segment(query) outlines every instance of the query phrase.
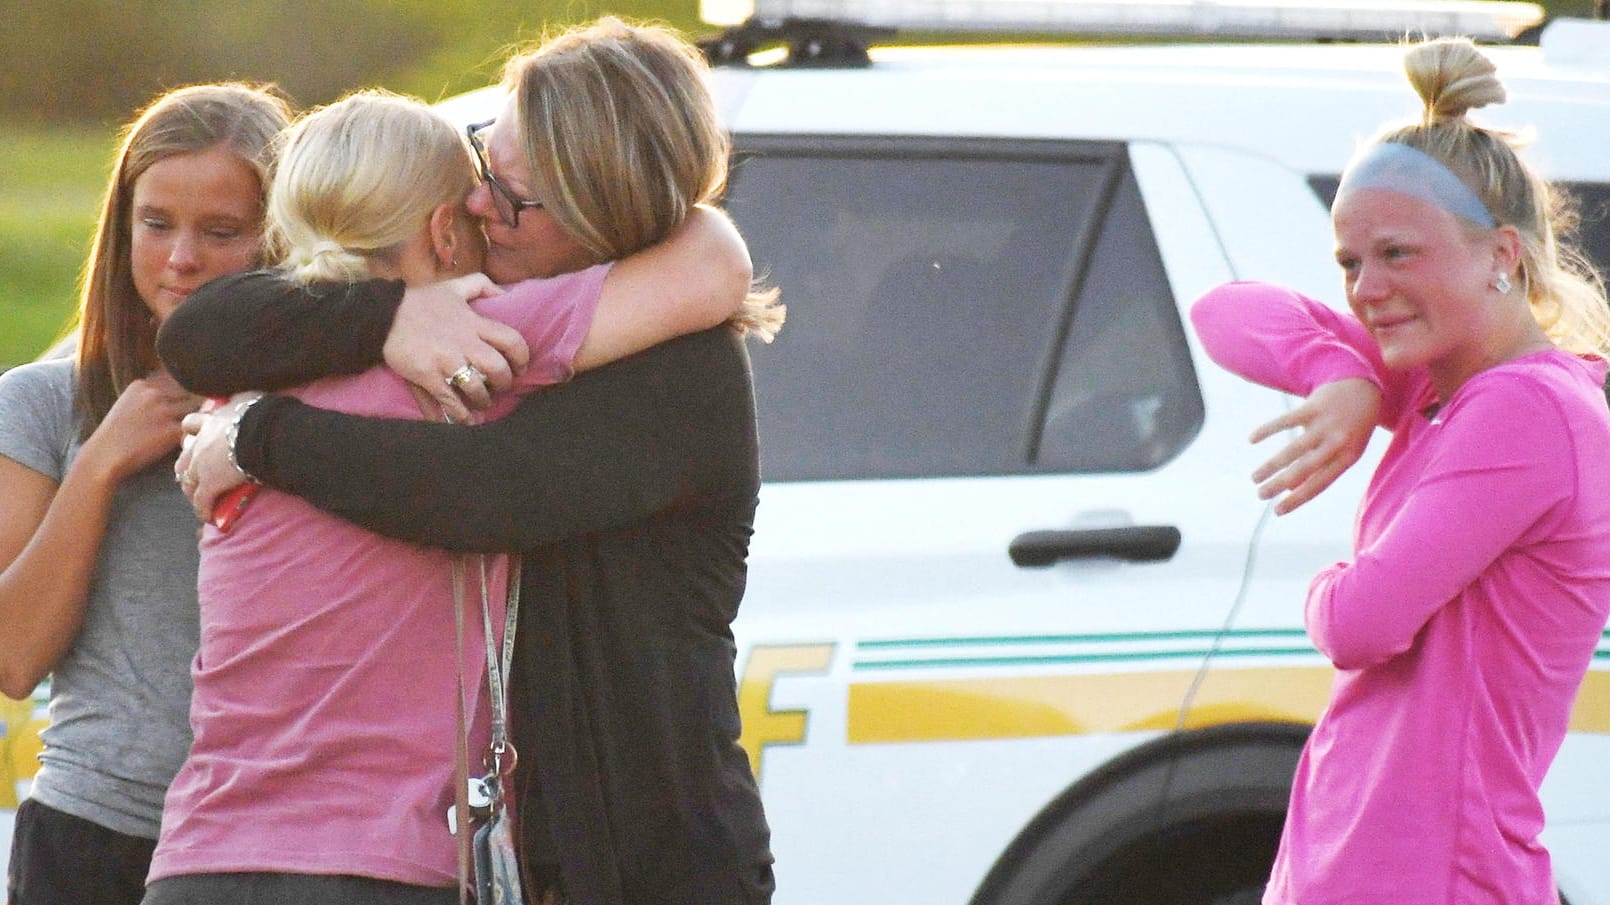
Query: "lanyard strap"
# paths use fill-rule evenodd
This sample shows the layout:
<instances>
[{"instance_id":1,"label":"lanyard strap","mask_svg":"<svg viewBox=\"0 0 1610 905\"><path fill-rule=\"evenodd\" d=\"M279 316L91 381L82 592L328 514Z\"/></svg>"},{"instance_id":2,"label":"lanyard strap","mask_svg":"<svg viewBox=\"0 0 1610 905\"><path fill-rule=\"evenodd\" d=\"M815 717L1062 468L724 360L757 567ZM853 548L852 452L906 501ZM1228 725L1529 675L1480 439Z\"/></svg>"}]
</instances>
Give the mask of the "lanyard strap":
<instances>
[{"instance_id":1,"label":"lanyard strap","mask_svg":"<svg viewBox=\"0 0 1610 905\"><path fill-rule=\"evenodd\" d=\"M508 749L507 712L507 690L517 628L522 566L522 559L516 555L509 555L509 562L501 657L499 657L493 631L485 557L479 557L481 570L482 621L485 640L489 693L492 718L491 752L494 772L502 776L502 757Z\"/></svg>"},{"instance_id":2,"label":"lanyard strap","mask_svg":"<svg viewBox=\"0 0 1610 905\"><path fill-rule=\"evenodd\" d=\"M507 601L501 657L498 652L492 627L489 581L486 556L475 555L479 578L483 632L485 641L489 696L493 720L490 753L492 772L498 779L494 786L494 798L502 798L504 755L513 750L507 741L507 679L511 665L517 625L522 560L517 555L509 558ZM469 784L467 698L464 639L465 607L465 587L468 555L456 555L452 561L457 687L455 706L457 717L457 742L455 746L455 786L454 799L459 885L459 905L467 905L471 880L468 788ZM507 766L512 770L514 757Z\"/></svg>"}]
</instances>

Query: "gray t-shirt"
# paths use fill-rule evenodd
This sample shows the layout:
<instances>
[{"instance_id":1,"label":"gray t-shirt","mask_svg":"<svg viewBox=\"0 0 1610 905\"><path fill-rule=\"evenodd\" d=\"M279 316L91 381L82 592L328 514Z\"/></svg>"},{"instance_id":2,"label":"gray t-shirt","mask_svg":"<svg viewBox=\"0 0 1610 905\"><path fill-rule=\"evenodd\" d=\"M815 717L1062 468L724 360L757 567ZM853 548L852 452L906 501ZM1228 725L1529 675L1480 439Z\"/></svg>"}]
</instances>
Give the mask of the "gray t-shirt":
<instances>
[{"instance_id":1,"label":"gray t-shirt","mask_svg":"<svg viewBox=\"0 0 1610 905\"><path fill-rule=\"evenodd\" d=\"M199 616L196 587L198 563L197 521L172 476L172 458L165 458L124 482L117 492L89 591L84 623L74 643L52 672L49 727L43 732L44 750L31 795L41 803L125 834L157 838L164 793L187 754L191 739L188 716L191 693L190 664L198 646ZM80 449L74 404L73 361L59 359L22 365L0 375L0 454L60 482Z\"/></svg>"}]
</instances>

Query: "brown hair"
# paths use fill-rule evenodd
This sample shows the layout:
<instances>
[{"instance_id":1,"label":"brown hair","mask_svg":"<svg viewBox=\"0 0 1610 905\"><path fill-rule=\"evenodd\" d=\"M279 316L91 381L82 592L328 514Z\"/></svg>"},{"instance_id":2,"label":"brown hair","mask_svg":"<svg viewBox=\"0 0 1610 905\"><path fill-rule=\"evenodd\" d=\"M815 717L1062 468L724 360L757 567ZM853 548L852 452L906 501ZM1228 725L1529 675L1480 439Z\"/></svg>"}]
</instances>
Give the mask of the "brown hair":
<instances>
[{"instance_id":1,"label":"brown hair","mask_svg":"<svg viewBox=\"0 0 1610 905\"><path fill-rule=\"evenodd\" d=\"M170 157L225 146L255 168L264 195L269 184L276 136L291 118L288 104L273 87L226 83L181 87L156 98L125 128L99 216L93 245L82 279L76 326L76 404L83 422L82 434L86 439L99 424L125 387L158 366L154 348L156 325L134 287L131 262L131 210L134 182L153 165Z\"/></svg>"},{"instance_id":2,"label":"brown hair","mask_svg":"<svg viewBox=\"0 0 1610 905\"><path fill-rule=\"evenodd\" d=\"M605 17L550 38L533 51L515 56L504 67L504 84L515 94L524 156L549 214L598 262L623 257L661 241L685 220L695 205L716 203L726 186L730 145L708 87L709 68L698 50L669 29ZM732 322L769 340L785 316L774 289L752 292Z\"/></svg>"}]
</instances>

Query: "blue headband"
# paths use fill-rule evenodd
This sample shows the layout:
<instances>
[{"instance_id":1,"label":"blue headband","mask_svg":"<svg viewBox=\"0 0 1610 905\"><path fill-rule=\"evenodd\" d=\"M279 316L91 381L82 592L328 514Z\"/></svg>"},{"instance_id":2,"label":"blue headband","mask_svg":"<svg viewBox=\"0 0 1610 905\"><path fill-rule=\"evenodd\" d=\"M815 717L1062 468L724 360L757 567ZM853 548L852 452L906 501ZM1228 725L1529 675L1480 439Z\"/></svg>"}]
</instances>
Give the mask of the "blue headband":
<instances>
[{"instance_id":1,"label":"blue headband","mask_svg":"<svg viewBox=\"0 0 1610 905\"><path fill-rule=\"evenodd\" d=\"M1419 150L1397 142L1381 142L1354 158L1342 176L1336 195L1337 202L1351 191L1372 188L1390 190L1418 198L1484 228L1494 228L1497 221L1475 193L1445 165Z\"/></svg>"}]
</instances>

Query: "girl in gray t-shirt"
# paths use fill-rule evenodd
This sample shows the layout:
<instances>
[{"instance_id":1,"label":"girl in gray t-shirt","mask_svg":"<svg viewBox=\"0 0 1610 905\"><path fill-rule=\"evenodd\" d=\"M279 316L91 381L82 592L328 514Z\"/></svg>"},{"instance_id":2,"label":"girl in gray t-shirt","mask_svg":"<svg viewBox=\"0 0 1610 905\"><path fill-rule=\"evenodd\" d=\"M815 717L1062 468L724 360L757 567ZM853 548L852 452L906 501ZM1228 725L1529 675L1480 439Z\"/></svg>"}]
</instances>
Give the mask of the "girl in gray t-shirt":
<instances>
[{"instance_id":1,"label":"girl in gray t-shirt","mask_svg":"<svg viewBox=\"0 0 1610 905\"><path fill-rule=\"evenodd\" d=\"M197 647L196 526L191 508L171 478L182 418L201 403L159 369L154 347L157 326L189 293L210 279L259 264L263 207L273 139L290 118L286 103L267 89L229 83L176 89L154 100L128 128L116 160L86 274L71 357L50 358L0 374L0 600L0 692L25 699L46 675L52 676L49 726L30 798L18 809L6 884L13 905L140 902L167 786L189 749L189 665Z\"/></svg>"}]
</instances>

